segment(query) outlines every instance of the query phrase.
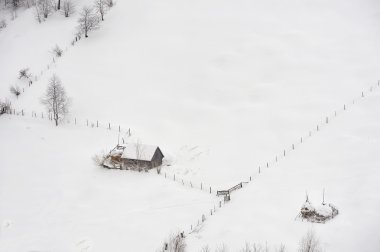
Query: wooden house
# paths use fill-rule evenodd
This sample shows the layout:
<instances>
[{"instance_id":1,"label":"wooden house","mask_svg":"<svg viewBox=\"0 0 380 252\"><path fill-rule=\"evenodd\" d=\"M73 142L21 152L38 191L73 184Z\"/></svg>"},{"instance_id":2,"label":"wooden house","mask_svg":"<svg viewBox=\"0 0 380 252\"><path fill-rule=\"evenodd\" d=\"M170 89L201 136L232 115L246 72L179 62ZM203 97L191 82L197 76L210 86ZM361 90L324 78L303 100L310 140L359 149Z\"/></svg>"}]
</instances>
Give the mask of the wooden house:
<instances>
[{"instance_id":1,"label":"wooden house","mask_svg":"<svg viewBox=\"0 0 380 252\"><path fill-rule=\"evenodd\" d=\"M144 169L151 169L160 166L164 157L163 153L158 146L131 143L121 145L117 145L110 153L108 162L104 165L110 168L129 169L139 170Z\"/></svg>"}]
</instances>

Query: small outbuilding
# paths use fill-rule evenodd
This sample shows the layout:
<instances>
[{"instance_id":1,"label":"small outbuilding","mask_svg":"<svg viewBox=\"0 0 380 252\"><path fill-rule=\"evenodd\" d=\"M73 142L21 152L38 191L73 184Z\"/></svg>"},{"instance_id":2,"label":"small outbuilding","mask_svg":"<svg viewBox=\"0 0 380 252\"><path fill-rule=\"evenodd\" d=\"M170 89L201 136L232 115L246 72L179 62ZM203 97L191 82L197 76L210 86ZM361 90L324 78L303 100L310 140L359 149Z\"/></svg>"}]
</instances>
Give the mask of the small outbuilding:
<instances>
[{"instance_id":1,"label":"small outbuilding","mask_svg":"<svg viewBox=\"0 0 380 252\"><path fill-rule=\"evenodd\" d=\"M126 143L128 144L118 145L110 152L109 156L104 163L104 166L111 168L125 169L140 170L145 170L154 168L162 165L162 161L164 157L163 153L158 146L141 144L137 143Z\"/></svg>"}]
</instances>

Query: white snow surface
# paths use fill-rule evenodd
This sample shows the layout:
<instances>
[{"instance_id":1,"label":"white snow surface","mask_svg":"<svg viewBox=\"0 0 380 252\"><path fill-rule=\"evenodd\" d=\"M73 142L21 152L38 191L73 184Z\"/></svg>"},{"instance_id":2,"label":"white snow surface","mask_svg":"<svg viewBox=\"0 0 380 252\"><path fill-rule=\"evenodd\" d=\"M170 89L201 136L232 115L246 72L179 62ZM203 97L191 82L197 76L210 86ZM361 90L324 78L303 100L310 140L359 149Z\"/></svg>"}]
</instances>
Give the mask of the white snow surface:
<instances>
[{"instance_id":1,"label":"white snow surface","mask_svg":"<svg viewBox=\"0 0 380 252\"><path fill-rule=\"evenodd\" d=\"M17 19L10 21L8 11L0 10L0 19L6 17L9 26L0 31L0 100L9 97L17 110L23 109L27 117L1 116L0 124L0 251L153 251L170 232L189 227L214 205L215 197L184 187L151 173L136 173L101 169L94 166L90 158L104 148L107 153L117 142L118 132L104 130L109 126L130 129L134 139L160 146L171 166L163 167L162 172L218 190L225 190L252 177L254 181L232 194L232 201L207 220L200 233L188 237L189 251L197 251L206 243L215 246L223 242L232 250L239 248L247 241L274 244L284 243L291 251L295 251L299 240L311 224L294 221L307 191L314 205L318 205L324 187L328 202L334 203L341 213L326 225L313 225L328 251L380 251L379 186L379 90L370 92L368 87L376 85L380 75L380 3L376 0L235 0L195 0L133 1L119 1L107 14L101 28L72 46L78 13L67 19L56 12L40 25L34 18L33 9L19 10ZM59 76L71 100L69 122L55 129L48 121L30 117L32 110L40 116L44 109L40 102L50 77L55 73ZM32 86L18 78L18 70L28 66L34 77ZM18 84L24 91L18 99L9 95L9 85ZM51 50L56 44L64 49L63 56L53 62ZM78 9L92 1L78 0L76 4ZM99 122L100 128L86 127L87 119L91 127ZM259 166L263 172L257 176ZM286 159L281 158L286 149Z\"/></svg>"}]
</instances>

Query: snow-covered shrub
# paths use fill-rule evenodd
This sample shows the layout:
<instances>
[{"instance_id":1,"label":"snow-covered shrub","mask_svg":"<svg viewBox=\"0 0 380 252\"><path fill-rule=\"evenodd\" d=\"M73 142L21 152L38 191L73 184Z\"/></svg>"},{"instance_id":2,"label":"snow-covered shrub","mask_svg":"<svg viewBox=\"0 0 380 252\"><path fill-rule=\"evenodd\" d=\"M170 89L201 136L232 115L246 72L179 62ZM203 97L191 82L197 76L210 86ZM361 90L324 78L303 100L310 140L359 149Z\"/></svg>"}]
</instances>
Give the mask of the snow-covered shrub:
<instances>
[{"instance_id":1,"label":"snow-covered shrub","mask_svg":"<svg viewBox=\"0 0 380 252\"><path fill-rule=\"evenodd\" d=\"M10 112L12 108L11 107L11 102L9 100L5 100L4 102L0 100L0 114L8 113Z\"/></svg>"},{"instance_id":2,"label":"snow-covered shrub","mask_svg":"<svg viewBox=\"0 0 380 252\"><path fill-rule=\"evenodd\" d=\"M6 21L7 20L3 19L1 20L0 21L0 30L6 27L7 25Z\"/></svg>"},{"instance_id":3,"label":"snow-covered shrub","mask_svg":"<svg viewBox=\"0 0 380 252\"><path fill-rule=\"evenodd\" d=\"M299 246L298 252L322 252L322 250L321 245L319 240L316 236L314 230L309 230L305 236L301 239Z\"/></svg>"},{"instance_id":4,"label":"snow-covered shrub","mask_svg":"<svg viewBox=\"0 0 380 252\"><path fill-rule=\"evenodd\" d=\"M104 166L104 162L108 157L108 156L105 152L105 151L100 152L102 153L96 154L92 157L92 159L93 161L96 166L100 166L102 167Z\"/></svg>"},{"instance_id":5,"label":"snow-covered shrub","mask_svg":"<svg viewBox=\"0 0 380 252\"><path fill-rule=\"evenodd\" d=\"M63 0L62 13L63 13L65 17L69 17L71 14L75 13L75 6L71 0L65 0L64 2Z\"/></svg>"},{"instance_id":6,"label":"snow-covered shrub","mask_svg":"<svg viewBox=\"0 0 380 252\"><path fill-rule=\"evenodd\" d=\"M19 78L18 76L19 79L26 78L24 79L29 79L31 75L29 72L29 68L24 68L19 71Z\"/></svg>"},{"instance_id":7,"label":"snow-covered shrub","mask_svg":"<svg viewBox=\"0 0 380 252\"><path fill-rule=\"evenodd\" d=\"M183 233L176 233L178 234L171 235L168 240L169 241L164 242L163 246L162 247L158 252L185 252L186 250L186 244L185 237Z\"/></svg>"},{"instance_id":8,"label":"snow-covered shrub","mask_svg":"<svg viewBox=\"0 0 380 252\"><path fill-rule=\"evenodd\" d=\"M18 97L21 93L21 90L19 86L15 85L10 87L10 92L16 96L18 99Z\"/></svg>"},{"instance_id":9,"label":"snow-covered shrub","mask_svg":"<svg viewBox=\"0 0 380 252\"><path fill-rule=\"evenodd\" d=\"M61 57L63 53L63 51L57 44L52 50L53 54L57 57Z\"/></svg>"},{"instance_id":10,"label":"snow-covered shrub","mask_svg":"<svg viewBox=\"0 0 380 252\"><path fill-rule=\"evenodd\" d=\"M115 3L114 2L113 0L105 0L105 2L108 8L109 8L113 7Z\"/></svg>"},{"instance_id":11,"label":"snow-covered shrub","mask_svg":"<svg viewBox=\"0 0 380 252\"><path fill-rule=\"evenodd\" d=\"M220 246L216 248L215 252L228 252L228 250L225 244L224 244L220 245Z\"/></svg>"}]
</instances>

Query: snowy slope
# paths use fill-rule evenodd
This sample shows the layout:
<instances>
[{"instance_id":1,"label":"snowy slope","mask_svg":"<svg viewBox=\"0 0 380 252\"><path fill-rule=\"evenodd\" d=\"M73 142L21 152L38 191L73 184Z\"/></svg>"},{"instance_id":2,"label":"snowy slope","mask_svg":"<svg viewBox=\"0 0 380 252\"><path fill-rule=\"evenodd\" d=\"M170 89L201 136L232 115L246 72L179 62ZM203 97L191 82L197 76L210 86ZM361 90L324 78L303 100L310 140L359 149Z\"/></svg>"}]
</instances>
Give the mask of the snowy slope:
<instances>
[{"instance_id":1,"label":"snowy slope","mask_svg":"<svg viewBox=\"0 0 380 252\"><path fill-rule=\"evenodd\" d=\"M190 251L198 251L207 243L212 249L223 243L232 251L237 251L244 246L245 242L267 244L272 249L284 243L288 251L297 251L298 245L301 238L310 228L314 229L326 251L356 251L371 252L380 250L380 215L378 210L380 206L379 184L380 176L380 158L378 154L380 150L380 94L379 89L376 94L361 100L356 104L349 107L348 111L332 120L329 125L314 136L308 139L275 166L265 170L249 184L239 192L233 193L231 202L217 212L204 226L200 233L189 237ZM294 220L305 200L305 191L307 191L311 201L316 207L322 203L322 189L326 190L326 202L331 203L338 207L340 214L332 220L324 224L312 224Z\"/></svg>"},{"instance_id":2,"label":"snowy slope","mask_svg":"<svg viewBox=\"0 0 380 252\"><path fill-rule=\"evenodd\" d=\"M141 1L120 1L108 14L100 29L68 50L64 57L15 103L16 107L42 112L39 100L51 75L56 72L61 78L72 101L71 117L109 122L129 126L138 134L142 141L163 145L176 156L183 156L194 161L173 168L192 179L220 186L233 184L256 169L313 126L327 114L339 108L349 99L377 81L379 66L378 3L374 1L295 1L285 2L277 0L265 1L167 1L161 2L145 0ZM181 153L182 149L197 147L197 152ZM43 26L53 25L49 20ZM4 58L0 65L7 65Z\"/></svg>"}]
</instances>

